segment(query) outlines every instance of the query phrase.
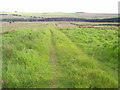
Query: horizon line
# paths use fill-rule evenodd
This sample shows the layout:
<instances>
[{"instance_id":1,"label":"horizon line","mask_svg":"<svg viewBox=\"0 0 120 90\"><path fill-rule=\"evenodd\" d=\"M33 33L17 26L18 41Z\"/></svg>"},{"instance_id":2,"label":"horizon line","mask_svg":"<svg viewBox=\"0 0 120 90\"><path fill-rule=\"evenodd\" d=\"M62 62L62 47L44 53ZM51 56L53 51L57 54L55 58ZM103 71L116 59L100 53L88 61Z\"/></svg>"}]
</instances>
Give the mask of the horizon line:
<instances>
[{"instance_id":1,"label":"horizon line","mask_svg":"<svg viewBox=\"0 0 120 90\"><path fill-rule=\"evenodd\" d=\"M95 13L98 14L96 13L101 14L119 14L117 13L113 12L115 13L109 12L104 13L106 12L85 12L81 11L81 12L80 11L72 12L63 12L59 11L53 12L31 12L19 11L0 11L1 12L8 13L6 12L13 13L18 13L16 12L21 13Z\"/></svg>"}]
</instances>

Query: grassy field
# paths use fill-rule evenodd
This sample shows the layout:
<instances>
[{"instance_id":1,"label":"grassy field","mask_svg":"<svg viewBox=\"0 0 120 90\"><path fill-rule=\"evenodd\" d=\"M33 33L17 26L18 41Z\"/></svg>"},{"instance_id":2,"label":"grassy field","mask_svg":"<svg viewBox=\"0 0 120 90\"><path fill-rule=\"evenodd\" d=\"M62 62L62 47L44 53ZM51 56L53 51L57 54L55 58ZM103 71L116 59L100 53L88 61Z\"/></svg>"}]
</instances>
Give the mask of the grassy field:
<instances>
[{"instance_id":1,"label":"grassy field","mask_svg":"<svg viewBox=\"0 0 120 90\"><path fill-rule=\"evenodd\" d=\"M2 67L3 75L3 87L6 88L117 88L118 86L118 30L116 29L109 29L105 30L98 28L80 28L74 25L71 25L70 22L35 22L27 23L29 22L23 23L16 23L18 22L10 24L11 23L3 23L3 31L0 35L2 35L3 43L2 47L3 59L3 69ZM107 27L109 26L104 26Z\"/></svg>"}]
</instances>

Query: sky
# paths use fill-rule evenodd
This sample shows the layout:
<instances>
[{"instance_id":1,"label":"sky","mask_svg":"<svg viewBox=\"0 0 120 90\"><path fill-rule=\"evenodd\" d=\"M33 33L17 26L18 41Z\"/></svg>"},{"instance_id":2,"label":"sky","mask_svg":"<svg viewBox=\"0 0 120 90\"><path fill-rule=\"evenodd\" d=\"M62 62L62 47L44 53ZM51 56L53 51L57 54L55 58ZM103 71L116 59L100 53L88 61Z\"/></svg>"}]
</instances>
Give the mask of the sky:
<instances>
[{"instance_id":1,"label":"sky","mask_svg":"<svg viewBox=\"0 0 120 90\"><path fill-rule=\"evenodd\" d=\"M12 12L16 11L21 12L31 12L36 13L53 12L67 12L65 13L74 12L80 12L97 13L118 13L118 4L119 0L1 0L0 5L0 12L3 11L8 12Z\"/></svg>"}]
</instances>

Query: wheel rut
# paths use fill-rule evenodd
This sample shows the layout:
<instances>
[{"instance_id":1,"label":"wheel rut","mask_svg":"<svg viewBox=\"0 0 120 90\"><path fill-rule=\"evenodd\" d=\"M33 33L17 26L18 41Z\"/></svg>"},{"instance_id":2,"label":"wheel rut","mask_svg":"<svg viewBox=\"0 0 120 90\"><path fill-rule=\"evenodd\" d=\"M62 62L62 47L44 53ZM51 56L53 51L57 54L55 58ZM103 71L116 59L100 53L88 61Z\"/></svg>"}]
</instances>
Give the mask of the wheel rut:
<instances>
[{"instance_id":1,"label":"wheel rut","mask_svg":"<svg viewBox=\"0 0 120 90\"><path fill-rule=\"evenodd\" d=\"M52 73L53 77L52 75L53 79L50 84L50 87L53 88L57 88L58 82L57 83L58 72L57 67L58 65L56 55L56 48L54 40L54 32L50 29L49 29L51 33L51 61L53 65L52 68L53 66L53 75Z\"/></svg>"}]
</instances>

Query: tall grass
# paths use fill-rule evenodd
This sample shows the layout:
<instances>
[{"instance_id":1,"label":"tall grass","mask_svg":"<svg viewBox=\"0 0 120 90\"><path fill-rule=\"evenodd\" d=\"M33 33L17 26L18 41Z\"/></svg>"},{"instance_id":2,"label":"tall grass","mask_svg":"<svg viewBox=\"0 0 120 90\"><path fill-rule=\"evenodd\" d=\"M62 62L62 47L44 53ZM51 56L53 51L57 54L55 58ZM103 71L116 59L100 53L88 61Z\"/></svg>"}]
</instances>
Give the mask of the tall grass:
<instances>
[{"instance_id":1,"label":"tall grass","mask_svg":"<svg viewBox=\"0 0 120 90\"><path fill-rule=\"evenodd\" d=\"M5 83L4 82L3 87L7 87L12 88L12 87L16 88L20 87L19 88L25 87L23 88L37 87L41 87L39 88L45 87L49 87L49 83L52 77L51 74L52 71L51 66L52 66L50 60L49 61L50 57L49 53L50 51L50 32L45 31L47 30L43 30L36 32L34 32L30 30L22 30L22 31L6 34L3 37L3 79Z\"/></svg>"},{"instance_id":2,"label":"tall grass","mask_svg":"<svg viewBox=\"0 0 120 90\"><path fill-rule=\"evenodd\" d=\"M90 28L92 29L88 28L73 28L75 29L64 30L66 29L62 29L60 30L68 36L71 40L73 42L87 54L92 58L94 58L100 61L110 67L116 70L118 70L118 31L116 30L105 30Z\"/></svg>"},{"instance_id":3,"label":"tall grass","mask_svg":"<svg viewBox=\"0 0 120 90\"><path fill-rule=\"evenodd\" d=\"M23 23L18 26L20 24L16 23L15 24L10 27L15 27L16 31L14 32L10 32L3 34L3 43L2 47L3 57L3 69L2 67L3 74L3 78L4 82L3 87L6 88L47 88L51 87L62 88L117 88L118 86L117 58L118 59L117 53L118 47L117 34L118 32L114 30L110 30L88 29L82 29L73 27L66 29L67 28L59 29L53 24L55 23ZM52 61L53 57L56 60ZM9 27L8 25L7 30L8 30L10 26ZM14 25L17 25L16 28Z\"/></svg>"},{"instance_id":4,"label":"tall grass","mask_svg":"<svg viewBox=\"0 0 120 90\"><path fill-rule=\"evenodd\" d=\"M60 87L65 87L84 88L93 88L97 87L101 88L106 87L104 88L112 87L110 88L117 87L118 87L117 77L117 73L108 68L101 63L93 59L89 58L89 56L82 52L82 50L75 45L70 39L66 37L66 35L57 30L53 30L54 34L54 39L56 43L55 44L57 48L57 57L59 65L59 67L61 70L62 76L60 78ZM114 72L114 74L112 73Z\"/></svg>"}]
</instances>

